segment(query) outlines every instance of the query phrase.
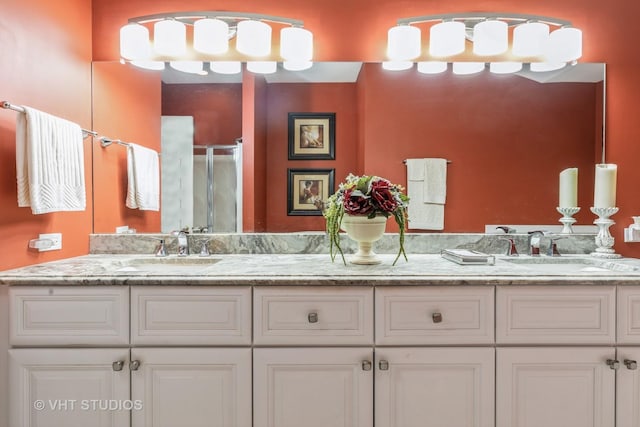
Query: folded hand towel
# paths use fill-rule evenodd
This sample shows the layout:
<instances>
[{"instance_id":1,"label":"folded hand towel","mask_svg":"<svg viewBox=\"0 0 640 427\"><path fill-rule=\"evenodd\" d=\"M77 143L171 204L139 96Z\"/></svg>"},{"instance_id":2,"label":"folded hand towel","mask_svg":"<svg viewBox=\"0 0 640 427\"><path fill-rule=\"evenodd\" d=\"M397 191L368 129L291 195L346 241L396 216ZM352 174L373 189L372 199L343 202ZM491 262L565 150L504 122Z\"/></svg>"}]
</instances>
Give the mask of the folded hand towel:
<instances>
[{"instance_id":1,"label":"folded hand towel","mask_svg":"<svg viewBox=\"0 0 640 427\"><path fill-rule=\"evenodd\" d=\"M446 200L446 183L447 163L446 159L434 158L425 159L425 165L424 194L423 201L427 203L445 204Z\"/></svg>"},{"instance_id":2,"label":"folded hand towel","mask_svg":"<svg viewBox=\"0 0 640 427\"><path fill-rule=\"evenodd\" d=\"M153 150L130 142L127 151L128 182L126 206L132 209L148 210L159 211L159 160L158 153Z\"/></svg>"},{"instance_id":3,"label":"folded hand towel","mask_svg":"<svg viewBox=\"0 0 640 427\"><path fill-rule=\"evenodd\" d=\"M34 215L58 211L85 211L86 203L84 168L83 135L79 125L29 107L24 107L26 113L17 115L16 126L16 160L18 195L18 207L30 207Z\"/></svg>"}]
</instances>

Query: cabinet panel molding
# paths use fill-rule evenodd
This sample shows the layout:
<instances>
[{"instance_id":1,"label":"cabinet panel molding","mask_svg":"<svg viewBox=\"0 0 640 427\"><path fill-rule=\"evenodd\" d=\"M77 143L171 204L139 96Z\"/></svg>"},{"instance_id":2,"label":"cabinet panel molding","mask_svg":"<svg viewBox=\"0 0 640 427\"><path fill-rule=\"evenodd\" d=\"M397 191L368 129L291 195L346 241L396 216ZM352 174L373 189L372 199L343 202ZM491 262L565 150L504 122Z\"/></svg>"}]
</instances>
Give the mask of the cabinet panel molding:
<instances>
[{"instance_id":1,"label":"cabinet panel molding","mask_svg":"<svg viewBox=\"0 0 640 427\"><path fill-rule=\"evenodd\" d=\"M129 288L125 286L93 286L89 287L71 286L43 286L23 287L9 288L10 302L10 344L14 346L113 346L125 346L129 344Z\"/></svg>"}]
</instances>

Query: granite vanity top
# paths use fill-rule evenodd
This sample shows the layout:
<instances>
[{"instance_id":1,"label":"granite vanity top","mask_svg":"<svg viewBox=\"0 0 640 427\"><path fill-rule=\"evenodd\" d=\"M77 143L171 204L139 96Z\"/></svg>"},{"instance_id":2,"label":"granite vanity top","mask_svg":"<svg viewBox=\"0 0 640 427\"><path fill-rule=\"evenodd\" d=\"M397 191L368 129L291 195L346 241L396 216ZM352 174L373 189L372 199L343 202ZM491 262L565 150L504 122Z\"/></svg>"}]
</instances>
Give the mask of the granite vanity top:
<instances>
[{"instance_id":1,"label":"granite vanity top","mask_svg":"<svg viewBox=\"0 0 640 427\"><path fill-rule=\"evenodd\" d=\"M302 255L282 254L218 255L207 257L192 256L180 258L174 255L164 258L147 255L100 255L82 256L0 272L0 284L17 285L462 285L485 284L489 285L566 284L588 285L619 284L640 284L640 259L625 258L612 260L599 259L584 255L568 255L556 258L541 257L537 259L528 256L512 257L498 256L494 265L459 265L434 254L410 254L408 262L401 258L393 267L394 255L381 254L382 263L377 265L344 265L339 257L332 263L328 254L306 254Z\"/></svg>"}]
</instances>

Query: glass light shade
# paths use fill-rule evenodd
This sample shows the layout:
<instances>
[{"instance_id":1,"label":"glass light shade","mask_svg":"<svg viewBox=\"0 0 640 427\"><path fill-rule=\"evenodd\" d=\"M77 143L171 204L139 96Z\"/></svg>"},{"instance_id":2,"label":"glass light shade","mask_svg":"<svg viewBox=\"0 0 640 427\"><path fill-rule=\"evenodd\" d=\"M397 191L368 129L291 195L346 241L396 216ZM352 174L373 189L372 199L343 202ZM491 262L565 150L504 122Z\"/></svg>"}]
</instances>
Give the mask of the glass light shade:
<instances>
[{"instance_id":1,"label":"glass light shade","mask_svg":"<svg viewBox=\"0 0 640 427\"><path fill-rule=\"evenodd\" d=\"M561 69L567 65L564 63L538 62L536 63L531 63L530 66L530 70L534 72L544 72L553 71Z\"/></svg>"},{"instance_id":2,"label":"glass light shade","mask_svg":"<svg viewBox=\"0 0 640 427\"><path fill-rule=\"evenodd\" d=\"M389 29L388 34L387 56L392 61L402 61L411 60L420 56L421 50L421 32L419 28L408 25L399 25Z\"/></svg>"},{"instance_id":3,"label":"glass light shade","mask_svg":"<svg viewBox=\"0 0 640 427\"><path fill-rule=\"evenodd\" d=\"M491 73L498 74L505 74L516 73L522 69L523 64L519 62L491 62L489 68Z\"/></svg>"},{"instance_id":4,"label":"glass light shade","mask_svg":"<svg viewBox=\"0 0 640 427\"><path fill-rule=\"evenodd\" d=\"M384 70L393 71L401 71L410 69L413 65L413 61L385 61L381 63Z\"/></svg>"},{"instance_id":5,"label":"glass light shade","mask_svg":"<svg viewBox=\"0 0 640 427\"><path fill-rule=\"evenodd\" d=\"M131 59L143 59L149 57L151 53L149 37L149 32L147 28L140 24L134 23L130 23L120 28L120 54L122 58Z\"/></svg>"},{"instance_id":6,"label":"glass light shade","mask_svg":"<svg viewBox=\"0 0 640 427\"><path fill-rule=\"evenodd\" d=\"M254 73L263 74L270 74L276 72L277 68L277 61L247 61L247 70Z\"/></svg>"},{"instance_id":7,"label":"glass light shade","mask_svg":"<svg viewBox=\"0 0 640 427\"><path fill-rule=\"evenodd\" d=\"M497 20L486 20L475 25L473 29L473 50L474 54L484 56L499 55L507 51L508 47L508 26L506 22Z\"/></svg>"},{"instance_id":8,"label":"glass light shade","mask_svg":"<svg viewBox=\"0 0 640 427\"><path fill-rule=\"evenodd\" d=\"M205 18L195 21L194 25L193 46L196 51L208 54L218 54L227 53L229 46L229 27L226 22L218 19Z\"/></svg>"},{"instance_id":9,"label":"glass light shade","mask_svg":"<svg viewBox=\"0 0 640 427\"><path fill-rule=\"evenodd\" d=\"M457 75L468 75L478 73L484 70L486 64L482 62L453 62L453 73Z\"/></svg>"},{"instance_id":10,"label":"glass light shade","mask_svg":"<svg viewBox=\"0 0 640 427\"><path fill-rule=\"evenodd\" d=\"M264 22L252 20L244 20L239 22L237 26L236 43L236 49L243 54L254 57L261 57L268 56L271 51L271 34L272 30L270 26Z\"/></svg>"},{"instance_id":11,"label":"glass light shade","mask_svg":"<svg viewBox=\"0 0 640 427\"><path fill-rule=\"evenodd\" d=\"M171 61L170 66L176 70L187 73L198 74L204 74L203 67L203 63L200 61Z\"/></svg>"},{"instance_id":12,"label":"glass light shade","mask_svg":"<svg viewBox=\"0 0 640 427\"><path fill-rule=\"evenodd\" d=\"M417 63L417 71L424 74L436 74L441 73L446 71L448 66L447 62L437 61L423 61Z\"/></svg>"},{"instance_id":13,"label":"glass light shade","mask_svg":"<svg viewBox=\"0 0 640 427\"><path fill-rule=\"evenodd\" d=\"M529 23L521 24L515 27L513 34L512 54L516 56L523 57L539 56L543 54L546 46L549 35L549 26L546 24L538 22L531 22Z\"/></svg>"},{"instance_id":14,"label":"glass light shade","mask_svg":"<svg viewBox=\"0 0 640 427\"><path fill-rule=\"evenodd\" d=\"M216 61L214 62L210 62L209 64L211 71L221 74L237 74L241 72L241 62L237 61Z\"/></svg>"},{"instance_id":15,"label":"glass light shade","mask_svg":"<svg viewBox=\"0 0 640 427\"><path fill-rule=\"evenodd\" d=\"M465 51L465 26L462 22L450 21L448 22L442 22L431 27L430 32L430 40L429 51L430 55L437 57L443 57L460 54Z\"/></svg>"},{"instance_id":16,"label":"glass light shade","mask_svg":"<svg viewBox=\"0 0 640 427\"><path fill-rule=\"evenodd\" d=\"M545 53L545 58L547 62L557 63L562 62L570 62L579 59L582 55L582 31L576 28L565 27L556 30L550 33L548 40L548 44Z\"/></svg>"},{"instance_id":17,"label":"glass light shade","mask_svg":"<svg viewBox=\"0 0 640 427\"><path fill-rule=\"evenodd\" d=\"M186 26L182 23L178 21L169 19L156 22L154 25L154 49L158 55L175 56L185 55L186 51Z\"/></svg>"},{"instance_id":18,"label":"glass light shade","mask_svg":"<svg viewBox=\"0 0 640 427\"><path fill-rule=\"evenodd\" d=\"M312 67L313 63L312 61L284 61L283 64L283 68L290 71L301 71L309 69Z\"/></svg>"},{"instance_id":19,"label":"glass light shade","mask_svg":"<svg viewBox=\"0 0 640 427\"><path fill-rule=\"evenodd\" d=\"M131 64L137 67L149 70L159 71L165 69L165 63L161 61L139 61L133 60L132 59Z\"/></svg>"},{"instance_id":20,"label":"glass light shade","mask_svg":"<svg viewBox=\"0 0 640 427\"><path fill-rule=\"evenodd\" d=\"M280 55L285 61L302 62L307 62L313 60L313 34L309 31L303 28L295 27L286 27L281 29L280 36Z\"/></svg>"}]
</instances>

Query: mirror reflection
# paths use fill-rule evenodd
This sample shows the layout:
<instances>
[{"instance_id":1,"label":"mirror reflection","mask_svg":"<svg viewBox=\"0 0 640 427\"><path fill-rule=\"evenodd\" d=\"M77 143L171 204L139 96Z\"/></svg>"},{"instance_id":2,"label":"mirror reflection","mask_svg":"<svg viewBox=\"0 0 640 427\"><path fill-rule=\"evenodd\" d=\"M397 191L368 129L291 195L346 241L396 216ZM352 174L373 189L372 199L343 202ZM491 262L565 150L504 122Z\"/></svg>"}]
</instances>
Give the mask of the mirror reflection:
<instances>
[{"instance_id":1,"label":"mirror reflection","mask_svg":"<svg viewBox=\"0 0 640 427\"><path fill-rule=\"evenodd\" d=\"M377 64L343 63L322 63L303 73L284 72L252 77L187 76L179 73L160 74L140 71L118 64L121 72L152 81L161 103L146 113L157 118L157 136L160 141L160 116L182 117L192 121L192 141L187 136L188 156L180 161L175 153L167 155L171 137L156 146L162 153L162 219L137 229L148 232L169 231L187 226L210 231L234 231L243 230L242 200L250 199L245 212L253 210L263 226L243 229L274 232L324 230L321 216L293 217L286 215L286 168L336 169L336 185L350 172L375 174L406 184L406 170L402 161L408 158L443 157L451 160L447 181L448 189L444 232L482 232L485 224L557 224L558 173L566 167L579 167L579 204L585 208L576 216L579 224L590 224L589 209L593 192L593 165L601 161L604 76L604 64L579 64L554 73L532 73L525 70L518 75L497 76L486 72L474 76L422 75L414 71L386 72ZM336 112L336 160L287 160L288 112ZM95 211L94 232L113 232L114 227L136 219L135 213L123 212L120 217L108 218L112 213ZM97 201L109 197L97 181L94 194ZM233 148L237 145L249 150L243 162ZM210 171L206 147L224 146L212 149ZM179 170L179 177L167 175L171 168ZM245 144L235 144L239 137L248 137ZM184 182L166 195L163 190ZM174 222L164 218L173 210ZM95 127L105 120L94 117ZM228 171L216 180L215 172ZM110 160L94 158L94 163Z\"/></svg>"}]
</instances>

